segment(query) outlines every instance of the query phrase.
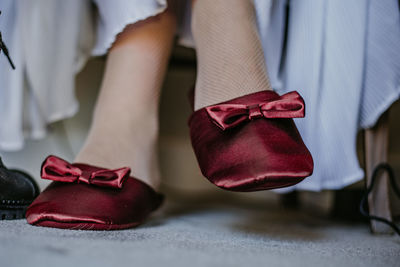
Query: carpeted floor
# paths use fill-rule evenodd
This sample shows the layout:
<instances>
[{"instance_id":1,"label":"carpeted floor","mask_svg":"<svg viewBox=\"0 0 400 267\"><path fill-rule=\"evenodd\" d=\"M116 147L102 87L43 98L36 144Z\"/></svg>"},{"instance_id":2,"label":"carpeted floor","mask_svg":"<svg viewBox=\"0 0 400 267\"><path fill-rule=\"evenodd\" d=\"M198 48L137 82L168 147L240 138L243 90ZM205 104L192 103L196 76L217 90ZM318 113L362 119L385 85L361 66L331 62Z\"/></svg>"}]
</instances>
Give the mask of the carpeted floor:
<instances>
[{"instance_id":1,"label":"carpeted floor","mask_svg":"<svg viewBox=\"0 0 400 267\"><path fill-rule=\"evenodd\" d=\"M34 227L29 225L23 220L0 222L0 266L8 267L15 266L121 266L183 266L187 267L204 266L377 266L400 266L400 236L372 236L366 224L347 224L335 222L298 211L288 211L273 205L248 203L209 201L199 199L193 202L177 201L167 203L160 212L148 220L146 224L135 229L108 232L96 231L79 231Z\"/></svg>"}]
</instances>

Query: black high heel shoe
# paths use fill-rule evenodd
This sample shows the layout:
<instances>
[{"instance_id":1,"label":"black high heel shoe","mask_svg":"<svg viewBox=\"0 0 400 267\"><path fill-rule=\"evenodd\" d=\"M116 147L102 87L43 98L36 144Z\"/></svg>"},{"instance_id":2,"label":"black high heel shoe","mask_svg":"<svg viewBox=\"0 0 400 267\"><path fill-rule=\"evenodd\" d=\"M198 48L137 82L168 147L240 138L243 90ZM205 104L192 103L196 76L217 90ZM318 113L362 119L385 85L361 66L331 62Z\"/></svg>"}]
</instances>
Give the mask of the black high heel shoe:
<instances>
[{"instance_id":1,"label":"black high heel shoe","mask_svg":"<svg viewBox=\"0 0 400 267\"><path fill-rule=\"evenodd\" d=\"M6 169L0 157L0 220L20 219L25 217L25 213L26 209L33 201L37 197L40 192L38 185L30 175L20 170L10 169Z\"/></svg>"},{"instance_id":2,"label":"black high heel shoe","mask_svg":"<svg viewBox=\"0 0 400 267\"><path fill-rule=\"evenodd\" d=\"M400 228L394 221L388 220L382 217L371 215L366 207L367 206L368 196L372 191L379 174L382 172L387 172L389 180L392 187L393 191L398 198L400 198L400 188L396 182L394 171L388 163L381 163L376 166L373 172L370 185L367 187L360 203L360 213L366 218L370 220L375 220L386 224L391 227L396 234L400 236Z\"/></svg>"}]
</instances>

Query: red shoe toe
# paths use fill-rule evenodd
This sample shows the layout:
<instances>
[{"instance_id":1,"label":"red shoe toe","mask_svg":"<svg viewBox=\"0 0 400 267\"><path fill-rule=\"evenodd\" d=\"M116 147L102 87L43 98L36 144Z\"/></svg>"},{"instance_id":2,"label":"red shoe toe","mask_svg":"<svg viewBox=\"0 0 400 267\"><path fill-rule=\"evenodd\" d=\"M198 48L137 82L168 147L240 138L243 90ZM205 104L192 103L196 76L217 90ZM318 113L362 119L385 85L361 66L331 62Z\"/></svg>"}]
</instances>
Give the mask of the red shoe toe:
<instances>
[{"instance_id":1,"label":"red shoe toe","mask_svg":"<svg viewBox=\"0 0 400 267\"><path fill-rule=\"evenodd\" d=\"M115 171L84 164L70 164L54 156L49 156L45 161L42 167L42 178L54 180L27 209L26 216L28 223L39 226L52 227L69 229L102 230L123 229L136 226L143 222L151 212L155 210L162 204L163 196L155 192L150 186L139 180L129 176L129 170L122 168Z\"/></svg>"},{"instance_id":2,"label":"red shoe toe","mask_svg":"<svg viewBox=\"0 0 400 267\"><path fill-rule=\"evenodd\" d=\"M294 185L312 174L313 168L312 156L303 142L292 118L297 117L304 117L304 101L297 92L292 92L282 96L272 91L262 91L198 110L193 113L189 120L190 134L193 147L202 173L211 182L224 189L235 191L256 191L284 187Z\"/></svg>"}]
</instances>

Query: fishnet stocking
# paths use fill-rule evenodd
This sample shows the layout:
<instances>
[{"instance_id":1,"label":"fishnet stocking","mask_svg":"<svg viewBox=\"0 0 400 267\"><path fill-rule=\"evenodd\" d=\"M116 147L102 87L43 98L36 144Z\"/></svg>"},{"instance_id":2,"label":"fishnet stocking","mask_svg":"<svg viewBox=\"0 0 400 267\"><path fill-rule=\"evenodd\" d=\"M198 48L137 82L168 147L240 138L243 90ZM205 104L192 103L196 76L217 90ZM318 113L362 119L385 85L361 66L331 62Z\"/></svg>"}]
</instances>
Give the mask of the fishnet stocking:
<instances>
[{"instance_id":1,"label":"fishnet stocking","mask_svg":"<svg viewBox=\"0 0 400 267\"><path fill-rule=\"evenodd\" d=\"M192 31L196 46L198 65L198 75L196 83L195 98L195 108L196 110L206 106L258 91L267 90L271 90L265 63L262 46L260 40L256 22L256 17L254 4L252 0L197 0L193 2Z\"/></svg>"}]
</instances>

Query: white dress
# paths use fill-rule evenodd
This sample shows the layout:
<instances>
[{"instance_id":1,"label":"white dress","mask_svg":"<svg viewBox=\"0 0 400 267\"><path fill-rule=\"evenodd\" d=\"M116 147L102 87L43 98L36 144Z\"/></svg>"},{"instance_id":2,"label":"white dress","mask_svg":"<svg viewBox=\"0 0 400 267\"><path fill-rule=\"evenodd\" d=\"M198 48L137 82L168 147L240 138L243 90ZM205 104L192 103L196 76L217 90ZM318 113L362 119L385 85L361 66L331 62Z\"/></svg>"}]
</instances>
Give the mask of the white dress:
<instances>
[{"instance_id":1,"label":"white dress","mask_svg":"<svg viewBox=\"0 0 400 267\"><path fill-rule=\"evenodd\" d=\"M272 85L279 94L297 89L306 101L306 118L295 120L305 142L313 155L315 163L314 175L287 191L295 188L307 190L338 189L362 179L364 174L359 165L356 154L356 134L359 129L372 126L380 116L400 95L400 16L397 0L324 0L291 1L289 14L286 10L286 0L255 0L259 29ZM97 0L98 14L94 13L90 0L18 0L1 0L0 8L4 12L0 17L0 29L18 69L11 73L5 59L0 57L0 123L8 127L0 127L0 150L17 150L23 147L24 135L38 138L45 135L47 123L74 115L78 108L74 93L74 77L89 55L104 55L117 35L127 25L162 12L167 7L166 0ZM181 27L180 39L182 44L192 46L193 42L190 33L190 6L188 3L184 21Z\"/></svg>"}]
</instances>

